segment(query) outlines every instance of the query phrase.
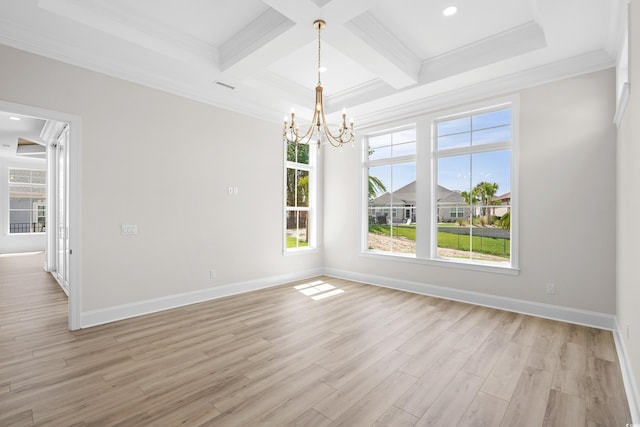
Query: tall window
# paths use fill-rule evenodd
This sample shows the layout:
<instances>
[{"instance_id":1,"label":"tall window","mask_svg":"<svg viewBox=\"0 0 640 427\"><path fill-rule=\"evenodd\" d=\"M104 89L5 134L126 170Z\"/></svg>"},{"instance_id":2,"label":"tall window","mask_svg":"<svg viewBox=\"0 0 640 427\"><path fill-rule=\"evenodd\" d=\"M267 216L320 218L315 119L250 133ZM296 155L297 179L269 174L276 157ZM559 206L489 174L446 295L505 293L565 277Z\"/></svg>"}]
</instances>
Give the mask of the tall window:
<instances>
[{"instance_id":1,"label":"tall window","mask_svg":"<svg viewBox=\"0 0 640 427\"><path fill-rule=\"evenodd\" d=\"M366 163L368 186L368 227L367 242L368 250L415 256L416 252L416 128L405 129L368 137L368 153Z\"/></svg>"},{"instance_id":2,"label":"tall window","mask_svg":"<svg viewBox=\"0 0 640 427\"><path fill-rule=\"evenodd\" d=\"M515 214L512 222L512 202L516 185L511 181L518 176L514 171L514 142L517 125L517 95L493 103L419 117L414 127L371 134L366 137L363 166L364 192L367 199L365 233L365 252L387 255L408 255L427 262L441 262L446 261L447 265L472 264L478 268L495 267L517 268L517 257L514 253L517 221Z\"/></svg>"},{"instance_id":3,"label":"tall window","mask_svg":"<svg viewBox=\"0 0 640 427\"><path fill-rule=\"evenodd\" d=\"M315 157L316 149L315 145L291 143L286 143L286 157L285 166L286 170L285 197L286 201L285 214L285 247L287 251L297 250L303 248L311 248L315 246L315 237L316 231L314 226L315 222Z\"/></svg>"},{"instance_id":4,"label":"tall window","mask_svg":"<svg viewBox=\"0 0 640 427\"><path fill-rule=\"evenodd\" d=\"M25 169L9 168L9 233L12 234L45 232L46 227L46 171Z\"/></svg>"},{"instance_id":5,"label":"tall window","mask_svg":"<svg viewBox=\"0 0 640 427\"><path fill-rule=\"evenodd\" d=\"M469 112L439 119L434 122L434 163L436 168L435 217L437 257L448 259L475 261L486 263L510 264L511 258L510 206L511 196L512 111L510 106L501 106L493 109Z\"/></svg>"}]
</instances>

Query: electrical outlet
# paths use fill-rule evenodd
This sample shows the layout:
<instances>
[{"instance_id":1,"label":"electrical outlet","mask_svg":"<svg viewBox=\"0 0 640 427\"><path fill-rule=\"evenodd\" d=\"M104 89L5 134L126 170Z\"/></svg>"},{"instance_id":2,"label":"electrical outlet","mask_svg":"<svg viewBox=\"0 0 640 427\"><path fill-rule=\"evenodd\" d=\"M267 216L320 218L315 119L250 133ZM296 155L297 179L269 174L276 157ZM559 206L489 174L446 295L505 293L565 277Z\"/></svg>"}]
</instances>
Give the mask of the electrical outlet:
<instances>
[{"instance_id":1,"label":"electrical outlet","mask_svg":"<svg viewBox=\"0 0 640 427\"><path fill-rule=\"evenodd\" d=\"M546 286L546 293L552 295L556 293L556 288L554 283L547 283Z\"/></svg>"},{"instance_id":2,"label":"electrical outlet","mask_svg":"<svg viewBox=\"0 0 640 427\"><path fill-rule=\"evenodd\" d=\"M210 280L212 280L216 278L217 277L217 273L215 269L211 269L213 270L210 270Z\"/></svg>"}]
</instances>

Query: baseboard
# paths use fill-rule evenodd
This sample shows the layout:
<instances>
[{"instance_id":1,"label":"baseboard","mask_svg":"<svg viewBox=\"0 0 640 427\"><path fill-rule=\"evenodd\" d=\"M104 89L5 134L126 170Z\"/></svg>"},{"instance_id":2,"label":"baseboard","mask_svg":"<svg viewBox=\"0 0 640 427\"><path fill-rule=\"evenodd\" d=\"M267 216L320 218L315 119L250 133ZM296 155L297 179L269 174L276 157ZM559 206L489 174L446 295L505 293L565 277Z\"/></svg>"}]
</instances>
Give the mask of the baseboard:
<instances>
[{"instance_id":1,"label":"baseboard","mask_svg":"<svg viewBox=\"0 0 640 427\"><path fill-rule=\"evenodd\" d=\"M379 276L370 275L329 268L324 268L324 274L326 275L399 290L453 300L515 312L530 315L613 331L615 327L615 317L612 315L589 311L522 300L439 286Z\"/></svg>"},{"instance_id":2,"label":"baseboard","mask_svg":"<svg viewBox=\"0 0 640 427\"><path fill-rule=\"evenodd\" d=\"M623 336L618 319L616 318L614 334L614 338L624 384L633 424L640 424L640 394L638 385L630 365L630 361Z\"/></svg>"},{"instance_id":3,"label":"baseboard","mask_svg":"<svg viewBox=\"0 0 640 427\"><path fill-rule=\"evenodd\" d=\"M280 285L292 281L301 280L320 275L324 272L321 268L247 281L178 294L165 297L125 304L81 313L80 320L80 328L87 328L143 315L225 297Z\"/></svg>"}]
</instances>

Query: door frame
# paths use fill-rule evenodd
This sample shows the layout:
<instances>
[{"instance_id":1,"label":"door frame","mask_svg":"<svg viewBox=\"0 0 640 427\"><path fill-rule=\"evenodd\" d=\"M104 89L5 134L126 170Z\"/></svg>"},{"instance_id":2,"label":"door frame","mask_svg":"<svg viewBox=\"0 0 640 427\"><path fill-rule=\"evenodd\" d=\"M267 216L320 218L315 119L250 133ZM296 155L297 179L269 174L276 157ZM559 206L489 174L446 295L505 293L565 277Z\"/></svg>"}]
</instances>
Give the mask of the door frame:
<instances>
[{"instance_id":1,"label":"door frame","mask_svg":"<svg viewBox=\"0 0 640 427\"><path fill-rule=\"evenodd\" d=\"M69 224L69 267L68 322L68 329L76 330L81 328L81 268L82 264L81 259L82 255L80 234L81 229L80 154L81 117L70 114L17 103L0 100L0 110L45 119L69 123L69 138L68 142L69 158L68 170ZM48 242L50 226L48 225L46 230ZM47 253L51 250L47 245ZM47 186L51 185L47 181Z\"/></svg>"}]
</instances>

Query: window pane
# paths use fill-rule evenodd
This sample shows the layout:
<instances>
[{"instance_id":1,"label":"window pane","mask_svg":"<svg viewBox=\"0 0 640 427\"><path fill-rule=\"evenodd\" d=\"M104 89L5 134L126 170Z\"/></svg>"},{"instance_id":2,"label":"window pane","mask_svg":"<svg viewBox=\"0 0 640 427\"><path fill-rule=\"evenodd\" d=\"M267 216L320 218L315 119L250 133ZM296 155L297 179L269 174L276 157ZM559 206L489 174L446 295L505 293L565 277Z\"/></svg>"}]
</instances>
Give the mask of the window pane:
<instances>
[{"instance_id":1,"label":"window pane","mask_svg":"<svg viewBox=\"0 0 640 427\"><path fill-rule=\"evenodd\" d=\"M392 156L395 157L405 156L410 155L414 155L416 152L416 141L400 144L392 146Z\"/></svg>"},{"instance_id":2,"label":"window pane","mask_svg":"<svg viewBox=\"0 0 640 427\"><path fill-rule=\"evenodd\" d=\"M34 184L46 184L46 172L44 171L39 171L35 170L30 172L32 172L32 179L31 183Z\"/></svg>"},{"instance_id":3,"label":"window pane","mask_svg":"<svg viewBox=\"0 0 640 427\"><path fill-rule=\"evenodd\" d=\"M369 138L368 142L369 146L369 152L368 154L369 160L373 160L394 157L412 155L416 155L416 128L412 128L396 132Z\"/></svg>"},{"instance_id":4,"label":"window pane","mask_svg":"<svg viewBox=\"0 0 640 427\"><path fill-rule=\"evenodd\" d=\"M506 109L477 115L472 117L472 130L476 130L499 126L504 125L509 125L511 122L511 109Z\"/></svg>"},{"instance_id":5,"label":"window pane","mask_svg":"<svg viewBox=\"0 0 640 427\"><path fill-rule=\"evenodd\" d=\"M459 134L455 134L439 137L437 137L437 149L440 150L469 146L471 143L471 133L461 133Z\"/></svg>"},{"instance_id":6,"label":"window pane","mask_svg":"<svg viewBox=\"0 0 640 427\"><path fill-rule=\"evenodd\" d=\"M437 162L437 181L438 187L442 187L449 191L460 192L469 192L471 187L471 155L463 155L439 158ZM438 188L437 201L439 201L449 193L439 194L441 188Z\"/></svg>"},{"instance_id":7,"label":"window pane","mask_svg":"<svg viewBox=\"0 0 640 427\"><path fill-rule=\"evenodd\" d=\"M287 248L307 247L309 244L308 211L288 211L287 214Z\"/></svg>"},{"instance_id":8,"label":"window pane","mask_svg":"<svg viewBox=\"0 0 640 427\"><path fill-rule=\"evenodd\" d=\"M46 171L39 170L19 169L9 169L9 233L21 233L44 232L46 219Z\"/></svg>"},{"instance_id":9,"label":"window pane","mask_svg":"<svg viewBox=\"0 0 640 427\"><path fill-rule=\"evenodd\" d=\"M22 169L9 169L9 183L31 183L31 171Z\"/></svg>"},{"instance_id":10,"label":"window pane","mask_svg":"<svg viewBox=\"0 0 640 427\"><path fill-rule=\"evenodd\" d=\"M309 205L309 172L292 168L287 168L287 206L308 207Z\"/></svg>"},{"instance_id":11,"label":"window pane","mask_svg":"<svg viewBox=\"0 0 640 427\"><path fill-rule=\"evenodd\" d=\"M297 157L296 163L306 164L309 164L309 145L307 144L298 144Z\"/></svg>"},{"instance_id":12,"label":"window pane","mask_svg":"<svg viewBox=\"0 0 640 427\"><path fill-rule=\"evenodd\" d=\"M387 146L391 145L391 134L387 134L383 135L375 136L369 138L369 147L372 148L376 148L384 146Z\"/></svg>"},{"instance_id":13,"label":"window pane","mask_svg":"<svg viewBox=\"0 0 640 427\"><path fill-rule=\"evenodd\" d=\"M502 127L491 128L472 132L473 145L479 145L483 144L492 143L509 142L511 139L511 126L500 126Z\"/></svg>"},{"instance_id":14,"label":"window pane","mask_svg":"<svg viewBox=\"0 0 640 427\"><path fill-rule=\"evenodd\" d=\"M400 144L408 142L416 142L416 128L412 128L396 132L391 135L394 145Z\"/></svg>"},{"instance_id":15,"label":"window pane","mask_svg":"<svg viewBox=\"0 0 640 427\"><path fill-rule=\"evenodd\" d=\"M369 160L374 160L391 157L391 146L384 146L386 147L371 148L370 146L369 151Z\"/></svg>"},{"instance_id":16,"label":"window pane","mask_svg":"<svg viewBox=\"0 0 640 427\"><path fill-rule=\"evenodd\" d=\"M491 152L439 158L437 165L437 178L438 182L437 205L438 226L437 249L438 256L446 258L476 260L485 263L505 263L510 261L510 225L504 227L501 219L509 210L510 194L506 198L500 196L510 192L510 150L500 150ZM502 207L502 200L505 200L506 206Z\"/></svg>"},{"instance_id":17,"label":"window pane","mask_svg":"<svg viewBox=\"0 0 640 427\"><path fill-rule=\"evenodd\" d=\"M471 131L471 117L464 117L462 118L454 119L445 121L441 121L437 123L437 131L436 135L439 137L452 134L463 133Z\"/></svg>"},{"instance_id":18,"label":"window pane","mask_svg":"<svg viewBox=\"0 0 640 427\"><path fill-rule=\"evenodd\" d=\"M287 142L287 161L305 164L309 164L309 148L308 144L302 144Z\"/></svg>"},{"instance_id":19,"label":"window pane","mask_svg":"<svg viewBox=\"0 0 640 427\"><path fill-rule=\"evenodd\" d=\"M416 226L415 222L416 214L416 164L412 162L399 164L378 166L369 168L368 178L369 182L368 232L368 249L396 253L416 254Z\"/></svg>"}]
</instances>

